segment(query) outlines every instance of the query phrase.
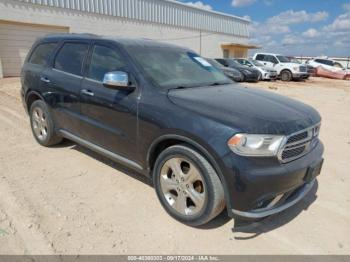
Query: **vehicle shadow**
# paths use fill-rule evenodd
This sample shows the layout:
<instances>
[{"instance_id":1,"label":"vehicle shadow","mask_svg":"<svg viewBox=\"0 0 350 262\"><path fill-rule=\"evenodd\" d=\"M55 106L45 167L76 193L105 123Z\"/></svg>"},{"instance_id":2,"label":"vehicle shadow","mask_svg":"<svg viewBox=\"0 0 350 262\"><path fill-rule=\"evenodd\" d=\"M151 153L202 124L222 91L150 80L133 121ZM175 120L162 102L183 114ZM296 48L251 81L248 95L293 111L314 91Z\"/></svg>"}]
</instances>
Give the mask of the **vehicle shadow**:
<instances>
[{"instance_id":1,"label":"vehicle shadow","mask_svg":"<svg viewBox=\"0 0 350 262\"><path fill-rule=\"evenodd\" d=\"M288 223L298 216L302 211L307 210L310 205L315 201L317 197L318 181L316 180L315 184L308 194L298 203L290 208L280 213L258 221L247 221L239 219L233 219L228 216L225 208L215 219L204 225L196 227L197 229L208 230L219 228L231 221L234 221L234 226L231 231L235 234L243 233L253 235L247 236L234 236L234 239L239 240L247 240L255 238L264 233L266 233L282 226ZM146 176L109 159L108 158L80 145L68 140L65 140L60 144L52 148L56 148L71 147L69 148L89 156L100 162L129 176L151 187L153 187L152 181Z\"/></svg>"},{"instance_id":2,"label":"vehicle shadow","mask_svg":"<svg viewBox=\"0 0 350 262\"><path fill-rule=\"evenodd\" d=\"M317 198L318 181L316 181L313 187L307 195L300 202L286 210L280 213L266 218L259 221L252 222L235 219L235 224L231 231L235 234L238 233L253 234L248 236L233 236L237 240L247 240L258 237L260 235L268 232L285 225L294 219L302 212L308 208Z\"/></svg>"},{"instance_id":3,"label":"vehicle shadow","mask_svg":"<svg viewBox=\"0 0 350 262\"><path fill-rule=\"evenodd\" d=\"M151 179L150 179L146 176L132 169L126 167L118 163L113 161L108 158L89 149L73 142L68 141L67 143L66 141L62 143L62 148L66 143L66 147L70 147L72 149L89 156L100 162L129 176L151 187L153 187Z\"/></svg>"}]
</instances>

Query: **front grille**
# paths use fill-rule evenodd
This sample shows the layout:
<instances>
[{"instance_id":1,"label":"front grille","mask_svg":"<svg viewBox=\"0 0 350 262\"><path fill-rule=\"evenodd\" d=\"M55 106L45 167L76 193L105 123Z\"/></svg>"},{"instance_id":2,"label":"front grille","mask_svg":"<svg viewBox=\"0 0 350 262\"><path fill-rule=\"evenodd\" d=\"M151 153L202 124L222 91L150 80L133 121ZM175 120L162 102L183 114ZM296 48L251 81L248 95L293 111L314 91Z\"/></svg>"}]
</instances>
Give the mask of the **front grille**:
<instances>
[{"instance_id":1,"label":"front grille","mask_svg":"<svg viewBox=\"0 0 350 262\"><path fill-rule=\"evenodd\" d=\"M299 69L300 72L306 72L306 66L300 66Z\"/></svg>"},{"instance_id":2,"label":"front grille","mask_svg":"<svg viewBox=\"0 0 350 262\"><path fill-rule=\"evenodd\" d=\"M287 150L284 150L282 154L282 159L284 160L299 156L300 155L305 151L306 146L304 145L296 148L295 148Z\"/></svg>"},{"instance_id":3,"label":"front grille","mask_svg":"<svg viewBox=\"0 0 350 262\"><path fill-rule=\"evenodd\" d=\"M306 130L305 132L299 133L295 135L290 136L287 141L287 144L290 143L296 142L307 138L308 137L308 133Z\"/></svg>"},{"instance_id":4,"label":"front grille","mask_svg":"<svg viewBox=\"0 0 350 262\"><path fill-rule=\"evenodd\" d=\"M287 141L284 146L280 153L280 161L284 162L284 163L292 161L308 153L313 147L317 145L318 136L320 128L320 124L298 132L291 135L287 138Z\"/></svg>"}]
</instances>

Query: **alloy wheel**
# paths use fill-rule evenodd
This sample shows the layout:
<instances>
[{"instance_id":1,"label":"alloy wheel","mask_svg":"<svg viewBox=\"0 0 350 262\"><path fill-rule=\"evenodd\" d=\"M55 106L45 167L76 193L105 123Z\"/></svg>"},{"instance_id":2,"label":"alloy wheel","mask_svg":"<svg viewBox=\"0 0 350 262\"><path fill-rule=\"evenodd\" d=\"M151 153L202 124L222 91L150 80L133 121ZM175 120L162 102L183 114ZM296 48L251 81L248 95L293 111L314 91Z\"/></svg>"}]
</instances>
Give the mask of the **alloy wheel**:
<instances>
[{"instance_id":1,"label":"alloy wheel","mask_svg":"<svg viewBox=\"0 0 350 262\"><path fill-rule=\"evenodd\" d=\"M34 132L37 138L42 141L46 139L48 134L48 126L46 116L43 110L39 107L35 107L32 113L32 123Z\"/></svg>"},{"instance_id":2,"label":"alloy wheel","mask_svg":"<svg viewBox=\"0 0 350 262\"><path fill-rule=\"evenodd\" d=\"M197 167L189 161L183 158L171 158L165 162L161 169L160 182L162 192L168 204L176 211L182 215L191 216L198 214L203 209L207 194L204 180Z\"/></svg>"}]
</instances>

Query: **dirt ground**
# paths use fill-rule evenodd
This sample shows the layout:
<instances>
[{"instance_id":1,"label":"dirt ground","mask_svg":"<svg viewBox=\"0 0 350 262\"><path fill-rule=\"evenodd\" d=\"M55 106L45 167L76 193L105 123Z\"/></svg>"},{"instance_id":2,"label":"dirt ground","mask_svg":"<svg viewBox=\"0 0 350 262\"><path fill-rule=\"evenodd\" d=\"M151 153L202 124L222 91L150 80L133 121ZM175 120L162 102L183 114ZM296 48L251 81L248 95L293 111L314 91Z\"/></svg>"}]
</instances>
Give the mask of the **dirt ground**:
<instances>
[{"instance_id":1,"label":"dirt ground","mask_svg":"<svg viewBox=\"0 0 350 262\"><path fill-rule=\"evenodd\" d=\"M0 80L0 250L0 254L182 254L350 254L350 82L314 78L305 82L292 82L288 84L280 82L263 82L248 85L257 88L261 88L297 99L314 106L321 114L323 118L321 137L326 147L324 168L313 191L301 202L289 210L258 223L248 226L234 227L235 222L223 214L214 222L203 228L192 228L179 223L166 214L159 203L153 190L141 176L126 170L106 159L84 148L69 142L54 148L45 148L38 145L34 140L31 133L28 119L20 102L19 91L20 84L17 78Z\"/></svg>"}]
</instances>

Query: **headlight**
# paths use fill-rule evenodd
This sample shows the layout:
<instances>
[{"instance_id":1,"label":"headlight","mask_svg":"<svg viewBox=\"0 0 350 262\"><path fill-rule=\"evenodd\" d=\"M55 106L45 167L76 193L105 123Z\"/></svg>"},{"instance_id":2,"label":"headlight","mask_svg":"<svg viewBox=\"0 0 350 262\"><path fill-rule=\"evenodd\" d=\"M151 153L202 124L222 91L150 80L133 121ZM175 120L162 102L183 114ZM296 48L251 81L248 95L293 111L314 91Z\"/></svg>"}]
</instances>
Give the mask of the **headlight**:
<instances>
[{"instance_id":1,"label":"headlight","mask_svg":"<svg viewBox=\"0 0 350 262\"><path fill-rule=\"evenodd\" d=\"M294 67L293 70L295 71L299 71L299 67Z\"/></svg>"},{"instance_id":2,"label":"headlight","mask_svg":"<svg viewBox=\"0 0 350 262\"><path fill-rule=\"evenodd\" d=\"M276 156L278 153L285 140L285 136L271 135L244 134L237 134L231 138L227 143L231 150L235 153L239 155L246 156Z\"/></svg>"}]
</instances>

